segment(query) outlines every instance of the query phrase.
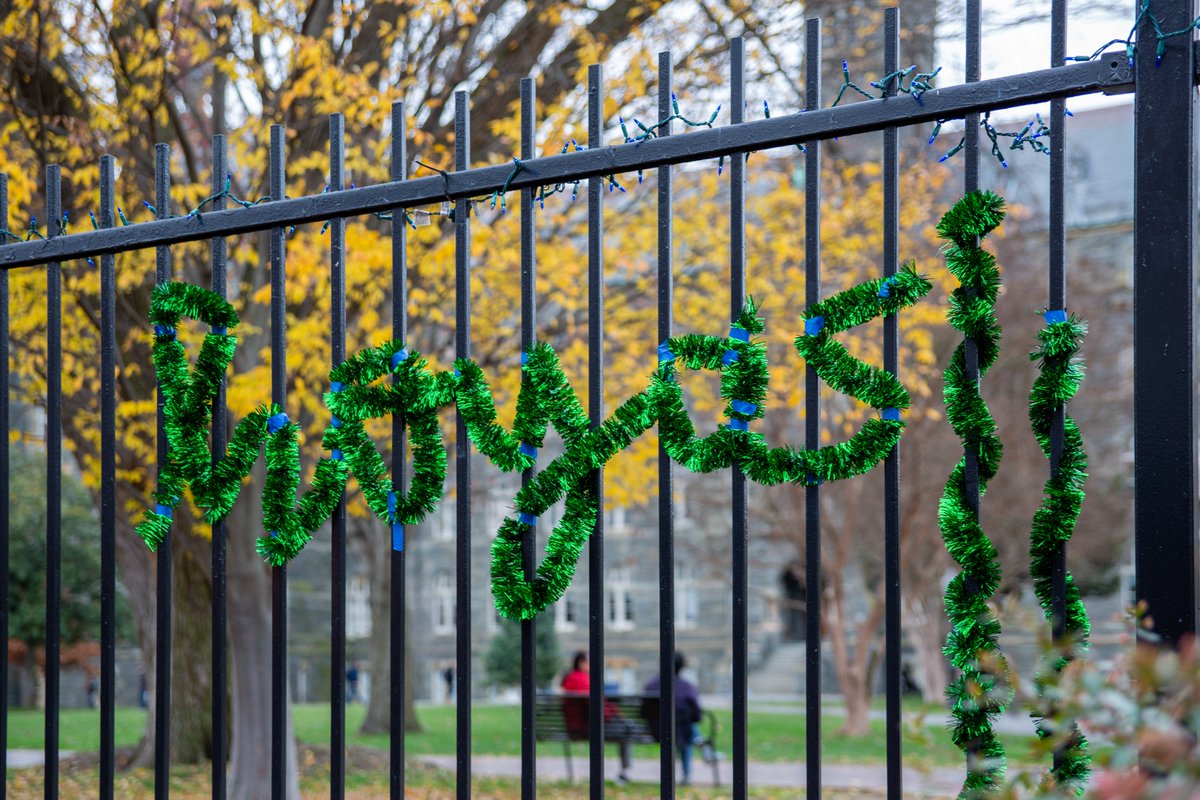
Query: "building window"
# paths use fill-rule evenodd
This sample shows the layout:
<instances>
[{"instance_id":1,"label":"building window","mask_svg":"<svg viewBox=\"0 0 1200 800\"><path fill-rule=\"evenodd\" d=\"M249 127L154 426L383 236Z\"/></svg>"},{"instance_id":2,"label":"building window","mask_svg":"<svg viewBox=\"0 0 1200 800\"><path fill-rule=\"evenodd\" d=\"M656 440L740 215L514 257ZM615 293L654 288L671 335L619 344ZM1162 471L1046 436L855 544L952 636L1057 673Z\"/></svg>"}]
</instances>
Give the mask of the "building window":
<instances>
[{"instance_id":1,"label":"building window","mask_svg":"<svg viewBox=\"0 0 1200 800\"><path fill-rule=\"evenodd\" d=\"M435 577L433 587L433 632L440 635L453 634L455 630L456 601L452 576L449 571L439 571Z\"/></svg>"},{"instance_id":2,"label":"building window","mask_svg":"<svg viewBox=\"0 0 1200 800\"><path fill-rule=\"evenodd\" d=\"M555 629L559 632L570 632L576 630L578 625L580 612L575 598L568 592L554 605L555 617Z\"/></svg>"},{"instance_id":3,"label":"building window","mask_svg":"<svg viewBox=\"0 0 1200 800\"><path fill-rule=\"evenodd\" d=\"M362 575L354 575L347 584L346 611L346 635L348 639L364 639L369 637L371 633L370 591L368 582L366 577Z\"/></svg>"},{"instance_id":4,"label":"building window","mask_svg":"<svg viewBox=\"0 0 1200 800\"><path fill-rule=\"evenodd\" d=\"M696 628L699 621L699 589L698 570L694 564L675 564L675 605L676 627L684 629Z\"/></svg>"},{"instance_id":5,"label":"building window","mask_svg":"<svg viewBox=\"0 0 1200 800\"><path fill-rule=\"evenodd\" d=\"M629 630L635 628L635 615L630 571L628 567L619 567L610 571L608 583L606 590L606 606L608 627L614 630Z\"/></svg>"},{"instance_id":6,"label":"building window","mask_svg":"<svg viewBox=\"0 0 1200 800\"><path fill-rule=\"evenodd\" d=\"M628 523L627 513L625 507L612 507L605 510L606 517L605 524L605 535L612 535L619 536L628 535L630 531Z\"/></svg>"},{"instance_id":7,"label":"building window","mask_svg":"<svg viewBox=\"0 0 1200 800\"><path fill-rule=\"evenodd\" d=\"M432 523L434 539L438 541L453 541L455 537L456 526L457 522L455 505L451 503L443 503L441 508L433 517Z\"/></svg>"}]
</instances>

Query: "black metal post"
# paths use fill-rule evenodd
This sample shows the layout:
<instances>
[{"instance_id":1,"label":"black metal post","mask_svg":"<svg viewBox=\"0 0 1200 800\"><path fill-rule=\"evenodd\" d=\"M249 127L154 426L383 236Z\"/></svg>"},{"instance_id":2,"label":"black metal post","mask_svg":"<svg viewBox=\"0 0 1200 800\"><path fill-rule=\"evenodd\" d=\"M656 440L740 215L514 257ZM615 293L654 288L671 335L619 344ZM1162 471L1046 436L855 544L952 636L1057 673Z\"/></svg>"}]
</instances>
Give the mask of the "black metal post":
<instances>
[{"instance_id":1,"label":"black metal post","mask_svg":"<svg viewBox=\"0 0 1200 800\"><path fill-rule=\"evenodd\" d=\"M226 525L222 518L211 525L212 617L211 627L212 649L212 800L225 800L227 793L227 769L228 749L227 736L228 676L227 653L227 550ZM214 468L224 456L227 444L226 387L223 378L214 394L212 425L212 453ZM212 137L212 160L211 191L217 198L212 205L217 212L226 208L226 199L220 195L229 172L226 155L227 142L224 135L217 134ZM220 236L210 239L211 284L213 293L226 298L227 241Z\"/></svg>"},{"instance_id":2,"label":"black metal post","mask_svg":"<svg viewBox=\"0 0 1200 800\"><path fill-rule=\"evenodd\" d=\"M600 427L604 418L603 385L604 362L603 229L603 201L602 180L599 176L588 179L588 327L589 421L593 429ZM590 708L602 708L604 700L605 605L604 600L604 487L603 468L598 468L593 475L592 489L597 499L597 516L594 529L588 543ZM604 800L604 714L589 714L590 800ZM588 71L588 149L602 147L603 109L603 71L600 65L590 65Z\"/></svg>"},{"instance_id":3,"label":"black metal post","mask_svg":"<svg viewBox=\"0 0 1200 800\"><path fill-rule=\"evenodd\" d=\"M173 589L172 582L172 541L168 534L159 546L156 555L156 621L155 752L154 767L156 800L165 800L169 797L170 737L170 709ZM155 194L156 218L165 220L170 214L170 145L159 142L156 146ZM165 398L160 383L157 389L157 462L160 468L168 460L164 408ZM156 284L162 284L172 280L172 265L170 249L160 245L156 250Z\"/></svg>"},{"instance_id":4,"label":"black metal post","mask_svg":"<svg viewBox=\"0 0 1200 800\"><path fill-rule=\"evenodd\" d=\"M394 539L390 558L391 580L391 609L389 638L390 658L390 724L389 763L391 800L402 800L404 795L405 723L405 687L407 682L405 651L406 619L406 580L404 538L406 532L402 527L400 543ZM397 207L392 210L392 310L393 340L407 342L407 261L405 208ZM405 181L407 168L405 108L403 102L395 102L391 110L391 176L394 181ZM392 418L392 473L397 487L406 487L406 440L403 414L394 414Z\"/></svg>"},{"instance_id":5,"label":"black metal post","mask_svg":"<svg viewBox=\"0 0 1200 800\"><path fill-rule=\"evenodd\" d=\"M287 794L287 666L286 661L287 593L286 567L272 567L272 629L271 652L272 689L271 708L271 784L272 800L284 800ZM271 289L271 380L272 402L285 412L287 407L286 358L286 241L284 228L273 228L270 235ZM285 134L283 125L271 125L270 132L269 172L269 193L273 202L280 202L286 192L285 149Z\"/></svg>"},{"instance_id":6,"label":"black metal post","mask_svg":"<svg viewBox=\"0 0 1200 800\"><path fill-rule=\"evenodd\" d=\"M732 780L734 800L744 800L748 794L748 595L747 483L740 466L735 463L732 469L732 548L731 561L732 583L732 676L733 680L732 711ZM730 156L730 319L736 321L746 300L745 220L745 155L738 153ZM737 37L731 40L731 122L736 125L745 122L745 54L743 37Z\"/></svg>"},{"instance_id":7,"label":"black metal post","mask_svg":"<svg viewBox=\"0 0 1200 800\"><path fill-rule=\"evenodd\" d=\"M821 665L820 616L821 611L820 576L820 504L819 485L805 486L806 661L806 796L818 800L821 796L821 704L820 699ZM811 141L806 144L805 167L805 298L809 306L820 298L820 164L821 142ZM819 19L808 19L806 26L806 107L810 112L821 107L821 23ZM819 383L814 367L807 365L805 372L805 447L811 450L819 447L820 418Z\"/></svg>"},{"instance_id":8,"label":"black metal post","mask_svg":"<svg viewBox=\"0 0 1200 800\"><path fill-rule=\"evenodd\" d=\"M456 752L457 771L456 792L457 800L469 800L471 793L471 695L472 691L471 608L471 479L470 444L461 410L456 408L456 499L457 523L456 546L457 553L456 586L456 663L457 713ZM471 358L470 241L470 223L471 205L469 200L459 200L454 207L456 274L456 321L455 358ZM470 146L469 94L458 90L455 94L455 171L468 170L470 161Z\"/></svg>"},{"instance_id":9,"label":"black metal post","mask_svg":"<svg viewBox=\"0 0 1200 800\"><path fill-rule=\"evenodd\" d=\"M159 546L156 555L156 628L155 745L154 774L156 800L165 800L169 795L170 737L169 733L172 626L172 584L171 537L167 536ZM156 217L162 219L170 215L170 147L160 142L156 147L155 195ZM160 470L167 459L164 410L165 398L160 384L157 390L157 457ZM160 246L156 248L156 283L161 284L171 280L171 257L168 247Z\"/></svg>"},{"instance_id":10,"label":"black metal post","mask_svg":"<svg viewBox=\"0 0 1200 800\"><path fill-rule=\"evenodd\" d=\"M887 787L889 800L900 800L903 796L902 759L901 674L901 589L900 528L900 447L898 442L884 462L885 626L885 664ZM890 126L883 131L883 181L884 185L883 228L883 273L886 278L895 275L898 268L899 182L898 130ZM884 43L884 72L889 75L899 69L900 47L900 13L898 8L885 8ZM898 376L899 345L898 315L894 314L883 319L884 369ZM896 97L895 83L888 83L887 97Z\"/></svg>"},{"instance_id":11,"label":"black metal post","mask_svg":"<svg viewBox=\"0 0 1200 800\"><path fill-rule=\"evenodd\" d=\"M521 660L522 664L521 699L521 793L523 800L532 800L536 795L536 731L535 698L537 689L535 619L521 620ZM520 276L521 300L520 324L522 352L528 352L536 343L536 272L534 208L534 188L521 189ZM524 77L520 83L521 159L535 158L536 131L535 84L533 77ZM537 535L536 527L526 526L522 541L522 560L525 581L535 580ZM521 484L525 488L535 476L535 468L522 471ZM522 386L527 377L522 373Z\"/></svg>"},{"instance_id":12,"label":"black metal post","mask_svg":"<svg viewBox=\"0 0 1200 800\"><path fill-rule=\"evenodd\" d=\"M675 649L673 464L660 438L659 447L659 519L660 735L660 768L661 796L666 800L674 797L675 713L675 689L674 654ZM658 341L665 342L673 333L673 285L672 262L673 233L672 218L672 179L670 166L665 166L658 169ZM673 68L670 51L658 53L658 109L660 122L671 116ZM659 137L670 136L672 126L668 124L659 129Z\"/></svg>"},{"instance_id":13,"label":"black metal post","mask_svg":"<svg viewBox=\"0 0 1200 800\"><path fill-rule=\"evenodd\" d=\"M331 640L331 800L341 800L345 794L346 748L346 588L347 524L344 492L332 515L331 590L332 599ZM340 364L346 358L346 329L345 220L339 216L330 220L330 271L331 367ZM329 181L331 192L345 189L344 118L339 112L329 115Z\"/></svg>"},{"instance_id":14,"label":"black metal post","mask_svg":"<svg viewBox=\"0 0 1200 800\"><path fill-rule=\"evenodd\" d=\"M1194 301L1196 288L1193 258L1195 215L1195 122L1194 55L1192 34L1166 39L1160 64L1150 50L1156 34L1148 18L1137 30L1135 117L1134 325L1135 559L1137 599L1145 602L1155 630L1165 643L1174 645L1197 631L1196 493L1197 477ZM1152 7L1165 31L1187 28L1197 13L1195 0L1163 0Z\"/></svg>"},{"instance_id":15,"label":"black metal post","mask_svg":"<svg viewBox=\"0 0 1200 800\"><path fill-rule=\"evenodd\" d=\"M116 590L116 388L115 259L111 254L100 258L101 308L101 382L100 391L101 413L100 555L101 559L101 637L99 793L102 800L111 800L114 795L115 763L115 704ZM105 154L100 161L100 204L99 225L106 227L114 226L114 188L115 158Z\"/></svg>"},{"instance_id":16,"label":"black metal post","mask_svg":"<svg viewBox=\"0 0 1200 800\"><path fill-rule=\"evenodd\" d=\"M44 753L45 797L49 800L58 797L59 754L61 608L61 545L62 399L62 283L60 262L51 262L47 267L47 347L46 466L47 472L45 686ZM53 237L61 235L61 173L58 165L49 165L46 170L46 213L47 235Z\"/></svg>"}]
</instances>

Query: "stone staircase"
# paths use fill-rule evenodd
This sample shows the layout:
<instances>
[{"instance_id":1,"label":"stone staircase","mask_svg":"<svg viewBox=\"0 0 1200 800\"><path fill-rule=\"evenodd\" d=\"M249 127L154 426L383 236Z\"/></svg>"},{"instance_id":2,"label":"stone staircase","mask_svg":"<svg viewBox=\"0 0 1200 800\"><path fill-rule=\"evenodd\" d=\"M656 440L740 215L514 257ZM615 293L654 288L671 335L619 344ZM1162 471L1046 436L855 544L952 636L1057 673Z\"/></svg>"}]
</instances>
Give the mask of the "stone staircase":
<instances>
[{"instance_id":1,"label":"stone staircase","mask_svg":"<svg viewBox=\"0 0 1200 800\"><path fill-rule=\"evenodd\" d=\"M805 663L805 644L801 642L789 642L778 646L764 665L749 675L748 687L751 698L774 696L798 695L804 693Z\"/></svg>"}]
</instances>

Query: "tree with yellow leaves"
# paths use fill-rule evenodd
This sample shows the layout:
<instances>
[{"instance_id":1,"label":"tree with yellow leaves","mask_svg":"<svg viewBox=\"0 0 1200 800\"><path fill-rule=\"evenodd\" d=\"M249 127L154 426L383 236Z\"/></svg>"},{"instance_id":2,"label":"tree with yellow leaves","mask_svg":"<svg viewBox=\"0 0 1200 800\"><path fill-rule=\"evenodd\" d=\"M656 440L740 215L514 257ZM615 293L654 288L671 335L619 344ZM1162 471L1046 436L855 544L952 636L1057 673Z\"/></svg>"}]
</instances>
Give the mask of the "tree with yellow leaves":
<instances>
[{"instance_id":1,"label":"tree with yellow leaves","mask_svg":"<svg viewBox=\"0 0 1200 800\"><path fill-rule=\"evenodd\" d=\"M359 185L388 179L381 121L390 102L403 99L410 110L411 151L434 166L447 164L447 103L455 88L473 87L472 149L478 159L502 160L515 150L512 110L517 76L537 73L546 150L579 133L582 67L610 58L623 65L607 90L605 117L645 106L653 68L645 54L657 40L680 47L680 96L705 104L718 84L725 36L746 29L775 96L796 66L782 46L800 17L788 4L696 3L703 27L689 14L662 14L663 3L617 0L600 11L539 1L514 12L504 3L369 4L216 2L116 4L106 16L83 4L4 3L0 50L15 72L0 116L0 169L10 174L13 206L31 216L45 163L63 163L68 181L65 202L77 222L96 196L95 153L113 152L122 168L117 190L127 210L151 194L153 143L174 141L172 208L189 210L208 194L207 137L230 126L234 193L252 197L264 193L266 122L282 122L289 130L289 195L318 191L325 180L325 114L343 112L352 135L348 168ZM119 257L120 574L134 606L140 644L148 660L154 653L154 561L129 530L152 490L154 381L144 317L153 276L143 253ZM768 329L769 350L776 369L766 433L780 441L796 441L803 398L790 340L803 305L802 190L790 160L757 156L752 171L749 289L777 319ZM230 631L233 705L232 797L260 797L268 774L268 573L251 549L261 527L256 503L242 501L230 516ZM610 406L643 382L653 316L653 220L647 192L633 191L609 204L608 266ZM181 508L174 527L174 647L194 656L173 661L172 748L176 760L204 758L210 689L203 676L209 646L207 529L193 510ZM321 400L329 365L327 245L315 226L299 230L288 244L289 415L307 431L306 463L311 466L327 416ZM726 274L723 183L711 170L681 175L677 195L677 307L681 331L712 332L711 320L724 318ZM517 383L516 215L488 212L473 241L475 313L491 334L475 344L477 361L495 374L503 421L510 421ZM538 339L553 342L577 391L586 392L585 306L579 212L553 204L539 218L540 297L549 314L539 318ZM98 474L97 273L83 263L65 266L68 302L64 341L67 443L94 488ZM826 287L833 291L877 275L880 228L877 172L846 159L828 169L825 218ZM229 291L244 323L229 383L229 424L262 402L269 379L268 273L259 236L233 240ZM452 351L453 243L433 225L410 234L410 343L444 368ZM347 227L350 352L386 339L390 250L386 224L360 219ZM44 318L39 311L40 276L30 272L15 277L13 333L19 391L32 403L44 396ZM918 396L925 395L935 367L929 330L941 313L925 304L905 315L905 381ZM629 506L645 494L658 441L651 435L623 454L608 474L610 503ZM386 538L362 515L351 526L371 553L373 609L387 611ZM902 254L931 264L931 209L914 207L903 222ZM207 282L206 247L175 246L175 275L200 285ZM825 403L829 434L853 427L863 412L851 403ZM909 196L932 196L938 176L916 168L905 174ZM873 336L849 337L856 355L879 360ZM387 685L385 649L376 646L372 659L377 685ZM718 406L696 393L694 412L715 416ZM779 489L773 508L796 498L795 489ZM374 704L368 725L387 727L377 714L386 704ZM138 758L147 759L153 739L149 728Z\"/></svg>"}]
</instances>

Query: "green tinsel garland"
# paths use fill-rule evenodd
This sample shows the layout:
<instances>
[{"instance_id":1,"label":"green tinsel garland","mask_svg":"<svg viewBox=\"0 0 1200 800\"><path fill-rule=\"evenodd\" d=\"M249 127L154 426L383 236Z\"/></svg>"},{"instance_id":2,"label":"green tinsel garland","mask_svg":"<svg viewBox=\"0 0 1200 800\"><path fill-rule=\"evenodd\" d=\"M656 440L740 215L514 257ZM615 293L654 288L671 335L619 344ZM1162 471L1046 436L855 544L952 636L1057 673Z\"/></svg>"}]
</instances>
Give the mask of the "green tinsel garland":
<instances>
[{"instance_id":1,"label":"green tinsel garland","mask_svg":"<svg viewBox=\"0 0 1200 800\"><path fill-rule=\"evenodd\" d=\"M950 581L945 593L946 611L952 626L943 652L961 673L947 690L954 718L952 740L967 756L968 771L960 797L973 796L999 790L1006 769L1005 752L992 727L993 721L1013 699L1009 669L997 643L1001 625L987 604L1001 582L997 554L966 497L964 456L952 470L939 505L939 524L947 550L963 570ZM961 285L951 294L948 318L952 326L978 345L978 375L982 377L997 359L1001 329L993 311L1001 279L993 256L980 247L980 240L1004 220L1003 199L990 191L975 191L963 197L943 217L937 227L940 237L950 242L946 251L947 266ZM949 423L967 448L973 448L977 456L980 497L997 470L1002 451L994 422L980 394L979 380L967 379L964 342L959 344L944 373L944 396Z\"/></svg>"},{"instance_id":2,"label":"green tinsel garland","mask_svg":"<svg viewBox=\"0 0 1200 800\"><path fill-rule=\"evenodd\" d=\"M483 371L471 360L456 360L454 373L429 374L424 359L393 341L362 352L332 370L333 391L324 396L334 417L322 440L334 457L318 461L313 487L293 509L300 473L296 426L276 407L256 409L237 426L226 454L214 469L207 436L216 389L233 355L236 340L224 332L208 334L191 377L173 326L185 315L219 327L237 325L231 306L208 291L184 284L165 284L154 291L151 320L167 332L155 338L154 356L165 393L169 452L156 495L160 510L148 513L138 531L153 549L169 532L171 511L188 485L209 523L228 514L261 448L266 445L267 474L263 500L263 523L274 535L259 539L258 550L274 566L292 559L331 512L353 472L373 513L394 526L417 523L438 505L446 478L446 456L438 423L438 409L456 402L472 443L503 472L531 468L550 424L561 434L565 450L514 497L516 516L505 519L493 543L492 582L498 610L508 617L532 618L562 595L571 582L581 549L595 525L598 507L589 476L657 422L669 457L694 472L711 472L737 463L751 479L764 484L830 482L864 473L885 457L905 429L899 413L909 405L909 394L893 375L855 359L833 336L852 327L912 305L931 290L929 282L907 265L894 276L866 282L813 305L805 314L806 334L796 338L796 349L829 385L882 412L882 419L869 419L849 441L811 451L768 447L762 435L749 430L750 421L762 418L769 377L765 344L752 338L765 328L751 300L725 337L688 335L672 338L659 347L659 362L647 388L624 401L600 427L593 429L551 346L542 343L526 352L513 432L497 424L495 404ZM719 370L728 424L706 438L696 437L675 372L678 358L689 368ZM411 489L398 496L364 421L394 413L403 414L415 458ZM562 499L566 513L551 534L534 581L525 581L522 566L522 535L542 513ZM394 384L377 383L388 374L397 377Z\"/></svg>"},{"instance_id":3,"label":"green tinsel garland","mask_svg":"<svg viewBox=\"0 0 1200 800\"><path fill-rule=\"evenodd\" d=\"M173 512L188 485L209 523L227 516L261 449L266 448L266 478L263 493L263 522L272 535L258 539L257 549L271 564L280 565L297 555L317 528L330 516L345 488L346 466L341 461L319 461L312 484L295 509L295 495L300 479L298 427L289 421L278 406L259 407L238 423L223 457L214 469L207 436L212 416L212 402L236 347L236 338L226 331L239 323L232 306L211 291L183 283L167 283L154 287L149 320L155 325L154 362L164 397L165 432L168 440L168 461L160 466L156 495L157 509L149 512L135 530L155 550L169 532ZM183 317L195 318L215 329L207 335L190 376L184 347L178 340L174 328Z\"/></svg>"},{"instance_id":4,"label":"green tinsel garland","mask_svg":"<svg viewBox=\"0 0 1200 800\"><path fill-rule=\"evenodd\" d=\"M1045 484L1044 499L1033 519L1030 548L1031 570L1035 593L1048 621L1053 622L1052 594L1054 561L1059 548L1071 538L1085 495L1083 487L1086 478L1087 460L1078 426L1070 416L1064 415L1063 440L1057 471ZM1046 457L1050 457L1052 423L1056 413L1076 394L1084 374L1082 361L1075 357L1086 332L1086 324L1073 315L1068 320L1064 312L1047 312L1048 325L1037 334L1040 345L1029 357L1040 362L1039 374L1031 390L1029 415L1033 431ZM1066 574L1066 600L1063 624L1066 649L1050 667L1050 674L1039 675L1036 683L1040 694L1047 682L1087 649L1090 622L1073 575ZM1056 752L1058 759L1052 774L1055 784L1082 796L1090 771L1091 757L1087 751L1087 739L1073 724ZM1045 739L1061 735L1040 718L1036 720L1038 736Z\"/></svg>"}]
</instances>

